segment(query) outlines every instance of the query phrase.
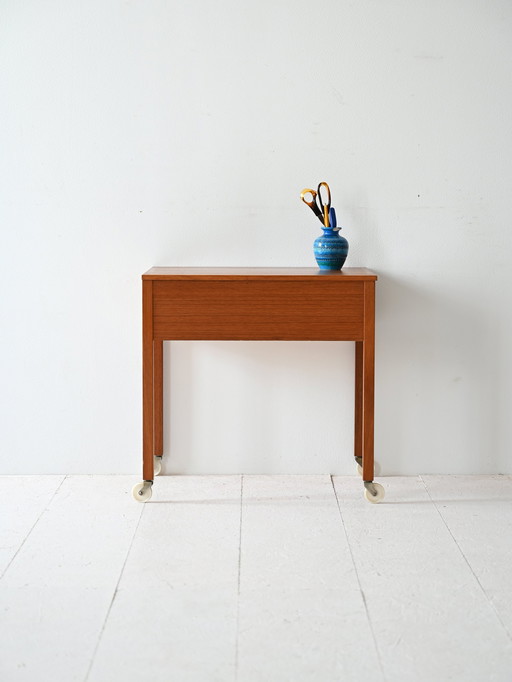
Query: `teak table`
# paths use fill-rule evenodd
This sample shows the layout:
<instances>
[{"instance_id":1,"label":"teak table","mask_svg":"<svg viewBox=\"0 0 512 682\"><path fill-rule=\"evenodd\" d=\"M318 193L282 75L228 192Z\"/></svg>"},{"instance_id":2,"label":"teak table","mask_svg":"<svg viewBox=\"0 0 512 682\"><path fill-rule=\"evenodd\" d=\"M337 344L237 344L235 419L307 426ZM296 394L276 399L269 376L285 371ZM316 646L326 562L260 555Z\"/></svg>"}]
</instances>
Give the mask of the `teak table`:
<instances>
[{"instance_id":1,"label":"teak table","mask_svg":"<svg viewBox=\"0 0 512 682\"><path fill-rule=\"evenodd\" d=\"M135 499L142 502L150 500L154 476L160 472L163 449L163 340L326 340L355 342L355 424L354 455L364 482L366 499L379 503L384 495L384 487L374 482L374 376L375 288L376 274L364 268L346 268L341 271L322 271L315 268L205 268L153 267L142 276L143 322L143 480L132 489Z\"/></svg>"}]
</instances>

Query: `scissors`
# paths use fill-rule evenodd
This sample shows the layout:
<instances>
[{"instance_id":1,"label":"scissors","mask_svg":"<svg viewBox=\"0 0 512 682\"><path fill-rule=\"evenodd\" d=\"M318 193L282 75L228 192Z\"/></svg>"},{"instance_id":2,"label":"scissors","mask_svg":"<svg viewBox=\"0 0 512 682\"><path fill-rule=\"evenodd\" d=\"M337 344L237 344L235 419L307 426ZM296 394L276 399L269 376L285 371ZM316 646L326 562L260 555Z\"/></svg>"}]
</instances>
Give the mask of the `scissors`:
<instances>
[{"instance_id":1,"label":"scissors","mask_svg":"<svg viewBox=\"0 0 512 682\"><path fill-rule=\"evenodd\" d=\"M304 189L301 193L301 200L310 207L325 227L330 227L331 194L329 186L326 182L320 182L316 191L308 188ZM325 188L327 195L327 201L324 202L322 195L322 188ZM307 194L311 194L312 199L308 200L305 198Z\"/></svg>"}]
</instances>

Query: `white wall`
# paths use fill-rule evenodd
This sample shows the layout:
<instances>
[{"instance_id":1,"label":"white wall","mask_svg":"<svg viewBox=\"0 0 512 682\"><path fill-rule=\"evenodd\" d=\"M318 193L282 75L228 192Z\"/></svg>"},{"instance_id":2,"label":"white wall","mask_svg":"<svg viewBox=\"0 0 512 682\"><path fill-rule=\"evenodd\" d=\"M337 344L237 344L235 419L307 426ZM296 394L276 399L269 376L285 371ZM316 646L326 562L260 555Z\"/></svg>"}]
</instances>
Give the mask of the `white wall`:
<instances>
[{"instance_id":1,"label":"white wall","mask_svg":"<svg viewBox=\"0 0 512 682\"><path fill-rule=\"evenodd\" d=\"M263 0L143 0L4 0L0 6L1 168L1 473L140 472L141 410L140 274L153 265L315 266L311 246L320 225L298 198L301 189L327 179L350 250L347 266L369 266L379 273L377 311L376 455L385 473L450 472L512 472L511 315L512 4L507 0ZM166 379L173 410L165 428L173 449L167 472L352 472L353 350L349 343L171 343L172 388Z\"/></svg>"}]
</instances>

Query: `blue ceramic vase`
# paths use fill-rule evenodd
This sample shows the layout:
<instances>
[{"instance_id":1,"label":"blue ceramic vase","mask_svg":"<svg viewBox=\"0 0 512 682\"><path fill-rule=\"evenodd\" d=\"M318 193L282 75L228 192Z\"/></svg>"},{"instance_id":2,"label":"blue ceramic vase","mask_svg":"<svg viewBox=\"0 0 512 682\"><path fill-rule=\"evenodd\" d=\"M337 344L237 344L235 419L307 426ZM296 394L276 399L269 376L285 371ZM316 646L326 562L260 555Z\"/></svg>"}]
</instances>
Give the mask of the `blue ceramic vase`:
<instances>
[{"instance_id":1,"label":"blue ceramic vase","mask_svg":"<svg viewBox=\"0 0 512 682\"><path fill-rule=\"evenodd\" d=\"M314 242L314 254L320 270L341 270L348 254L348 241L340 235L338 229L334 229L330 227L323 227L323 235L317 238Z\"/></svg>"}]
</instances>

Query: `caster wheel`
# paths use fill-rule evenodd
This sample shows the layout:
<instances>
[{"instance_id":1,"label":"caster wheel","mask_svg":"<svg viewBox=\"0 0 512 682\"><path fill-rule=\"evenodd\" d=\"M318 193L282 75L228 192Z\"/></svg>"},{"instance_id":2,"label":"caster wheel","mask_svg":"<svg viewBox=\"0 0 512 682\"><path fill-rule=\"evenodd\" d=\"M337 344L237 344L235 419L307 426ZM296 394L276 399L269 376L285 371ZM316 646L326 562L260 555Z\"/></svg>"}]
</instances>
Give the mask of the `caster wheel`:
<instances>
[{"instance_id":1,"label":"caster wheel","mask_svg":"<svg viewBox=\"0 0 512 682\"><path fill-rule=\"evenodd\" d=\"M377 483L371 482L365 482L364 484L365 486L364 495L367 501L371 503L376 504L380 503L384 498L385 494L385 490L383 486Z\"/></svg>"},{"instance_id":2,"label":"caster wheel","mask_svg":"<svg viewBox=\"0 0 512 682\"><path fill-rule=\"evenodd\" d=\"M139 502L145 502L152 498L152 482L148 481L142 481L144 482L135 485L132 490L132 494L134 499Z\"/></svg>"},{"instance_id":3,"label":"caster wheel","mask_svg":"<svg viewBox=\"0 0 512 682\"><path fill-rule=\"evenodd\" d=\"M160 474L161 473L162 465L162 456L154 456L154 475L156 476Z\"/></svg>"}]
</instances>

